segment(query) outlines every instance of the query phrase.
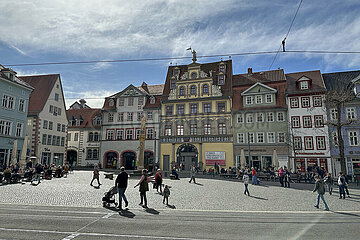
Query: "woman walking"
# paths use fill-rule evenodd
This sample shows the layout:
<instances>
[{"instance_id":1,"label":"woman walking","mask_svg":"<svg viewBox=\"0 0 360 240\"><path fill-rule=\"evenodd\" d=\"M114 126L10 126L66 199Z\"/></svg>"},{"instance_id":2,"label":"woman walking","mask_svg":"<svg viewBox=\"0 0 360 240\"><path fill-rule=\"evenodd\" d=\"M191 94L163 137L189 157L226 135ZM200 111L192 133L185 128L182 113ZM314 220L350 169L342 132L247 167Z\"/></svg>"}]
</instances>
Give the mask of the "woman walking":
<instances>
[{"instance_id":1,"label":"woman walking","mask_svg":"<svg viewBox=\"0 0 360 240\"><path fill-rule=\"evenodd\" d=\"M158 193L159 191L158 192L159 188L160 186L160 193L162 193L162 180L163 182L162 176L161 169L158 169L156 174L155 176L156 188Z\"/></svg>"},{"instance_id":2,"label":"woman walking","mask_svg":"<svg viewBox=\"0 0 360 240\"><path fill-rule=\"evenodd\" d=\"M150 178L148 176L147 171L148 170L144 169L142 171L142 176L140 180L134 187L135 188L140 185L139 189L141 201L139 205L141 205L145 208L147 208L147 201L146 192L150 190L149 189L148 183L150 182Z\"/></svg>"}]
</instances>

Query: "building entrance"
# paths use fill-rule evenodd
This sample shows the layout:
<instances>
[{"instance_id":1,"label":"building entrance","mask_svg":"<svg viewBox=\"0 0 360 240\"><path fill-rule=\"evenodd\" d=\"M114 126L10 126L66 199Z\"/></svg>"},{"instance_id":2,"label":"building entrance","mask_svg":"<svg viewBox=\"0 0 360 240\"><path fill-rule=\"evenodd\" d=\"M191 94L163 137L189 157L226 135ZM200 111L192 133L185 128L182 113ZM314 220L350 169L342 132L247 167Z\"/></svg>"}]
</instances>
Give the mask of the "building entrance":
<instances>
[{"instance_id":1,"label":"building entrance","mask_svg":"<svg viewBox=\"0 0 360 240\"><path fill-rule=\"evenodd\" d=\"M68 150L67 153L67 160L71 166L75 166L77 162L77 151L73 150Z\"/></svg>"},{"instance_id":2,"label":"building entrance","mask_svg":"<svg viewBox=\"0 0 360 240\"><path fill-rule=\"evenodd\" d=\"M124 168L127 170L134 170L136 165L136 154L134 152L126 151L128 152L123 152L122 157L122 165L126 167Z\"/></svg>"},{"instance_id":3,"label":"building entrance","mask_svg":"<svg viewBox=\"0 0 360 240\"><path fill-rule=\"evenodd\" d=\"M153 171L154 163L154 153L151 151L145 151L144 154L144 168L148 170L149 172Z\"/></svg>"},{"instance_id":4,"label":"building entrance","mask_svg":"<svg viewBox=\"0 0 360 240\"><path fill-rule=\"evenodd\" d=\"M107 154L106 152L105 161L104 167L107 168L113 168L114 162L115 161L117 161L118 156L116 152L108 152Z\"/></svg>"},{"instance_id":5,"label":"building entrance","mask_svg":"<svg viewBox=\"0 0 360 240\"><path fill-rule=\"evenodd\" d=\"M182 144L184 145L180 145L177 151L177 162L178 166L182 165L184 170L189 171L190 171L191 166L194 165L197 167L198 163L198 151L196 147L194 145L190 144Z\"/></svg>"}]
</instances>

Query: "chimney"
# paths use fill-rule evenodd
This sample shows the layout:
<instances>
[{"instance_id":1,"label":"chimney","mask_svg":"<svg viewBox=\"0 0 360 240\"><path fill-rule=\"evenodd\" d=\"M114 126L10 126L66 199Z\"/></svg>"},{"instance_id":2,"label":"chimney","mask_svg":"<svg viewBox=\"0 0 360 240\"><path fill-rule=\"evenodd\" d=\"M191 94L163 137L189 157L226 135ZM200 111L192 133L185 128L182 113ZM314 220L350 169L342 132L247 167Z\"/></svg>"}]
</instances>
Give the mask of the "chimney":
<instances>
[{"instance_id":1,"label":"chimney","mask_svg":"<svg viewBox=\"0 0 360 240\"><path fill-rule=\"evenodd\" d=\"M82 109L86 108L85 105L86 101L84 99L80 99L79 101Z\"/></svg>"},{"instance_id":2,"label":"chimney","mask_svg":"<svg viewBox=\"0 0 360 240\"><path fill-rule=\"evenodd\" d=\"M253 72L252 73L252 68L248 68L248 74L252 74Z\"/></svg>"}]
</instances>

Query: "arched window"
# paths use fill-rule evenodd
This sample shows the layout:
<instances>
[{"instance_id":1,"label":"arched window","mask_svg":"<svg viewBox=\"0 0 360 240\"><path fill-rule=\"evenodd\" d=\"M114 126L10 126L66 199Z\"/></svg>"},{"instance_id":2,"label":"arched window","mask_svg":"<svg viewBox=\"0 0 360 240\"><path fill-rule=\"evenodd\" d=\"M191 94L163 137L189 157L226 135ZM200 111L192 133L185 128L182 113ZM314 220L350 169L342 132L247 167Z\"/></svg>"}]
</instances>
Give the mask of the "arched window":
<instances>
[{"instance_id":1,"label":"arched window","mask_svg":"<svg viewBox=\"0 0 360 240\"><path fill-rule=\"evenodd\" d=\"M196 86L194 85L193 84L190 88L190 95L196 95Z\"/></svg>"},{"instance_id":2,"label":"arched window","mask_svg":"<svg viewBox=\"0 0 360 240\"><path fill-rule=\"evenodd\" d=\"M92 157L93 159L97 159L98 157L98 151L99 150L95 149L93 151L93 156Z\"/></svg>"},{"instance_id":3,"label":"arched window","mask_svg":"<svg viewBox=\"0 0 360 240\"><path fill-rule=\"evenodd\" d=\"M208 94L209 92L209 88L208 84L204 84L203 87L203 94Z\"/></svg>"},{"instance_id":4,"label":"arched window","mask_svg":"<svg viewBox=\"0 0 360 240\"><path fill-rule=\"evenodd\" d=\"M99 141L99 136L98 132L95 132L94 135L94 141Z\"/></svg>"},{"instance_id":5,"label":"arched window","mask_svg":"<svg viewBox=\"0 0 360 240\"><path fill-rule=\"evenodd\" d=\"M94 136L92 132L90 132L89 135L88 141L93 141L94 140Z\"/></svg>"},{"instance_id":6,"label":"arched window","mask_svg":"<svg viewBox=\"0 0 360 240\"><path fill-rule=\"evenodd\" d=\"M181 85L179 95L181 96L185 96L185 88L186 87L182 86Z\"/></svg>"},{"instance_id":7,"label":"arched window","mask_svg":"<svg viewBox=\"0 0 360 240\"><path fill-rule=\"evenodd\" d=\"M92 149L88 149L87 155L87 159L92 159L92 158L93 154L92 156L93 152Z\"/></svg>"}]
</instances>

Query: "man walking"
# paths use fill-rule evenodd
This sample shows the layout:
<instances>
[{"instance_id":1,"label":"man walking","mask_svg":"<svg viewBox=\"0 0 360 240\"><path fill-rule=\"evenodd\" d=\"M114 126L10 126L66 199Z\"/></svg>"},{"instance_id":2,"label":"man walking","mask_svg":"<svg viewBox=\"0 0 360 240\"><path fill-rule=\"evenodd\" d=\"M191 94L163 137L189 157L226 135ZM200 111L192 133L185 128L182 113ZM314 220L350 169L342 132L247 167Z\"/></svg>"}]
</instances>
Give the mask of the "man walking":
<instances>
[{"instance_id":1,"label":"man walking","mask_svg":"<svg viewBox=\"0 0 360 240\"><path fill-rule=\"evenodd\" d=\"M325 190L324 182L316 175L314 178L316 182L315 183L315 187L313 191L313 192L317 191L318 195L317 200L317 204L313 206L319 209L319 204L320 198L321 198L325 206L325 211L329 211L329 209L327 204L324 198Z\"/></svg>"},{"instance_id":2,"label":"man walking","mask_svg":"<svg viewBox=\"0 0 360 240\"><path fill-rule=\"evenodd\" d=\"M257 177L257 173L254 167L252 167L252 183L253 185L257 185L258 184Z\"/></svg>"},{"instance_id":3,"label":"man walking","mask_svg":"<svg viewBox=\"0 0 360 240\"><path fill-rule=\"evenodd\" d=\"M193 179L194 183L196 183L195 178L195 166L191 166L190 173L190 180L189 182L190 184Z\"/></svg>"},{"instance_id":4,"label":"man walking","mask_svg":"<svg viewBox=\"0 0 360 240\"><path fill-rule=\"evenodd\" d=\"M332 177L331 174L332 173L327 173L327 174L324 179L324 181L328 189L329 194L332 195L333 186L334 182Z\"/></svg>"},{"instance_id":5,"label":"man walking","mask_svg":"<svg viewBox=\"0 0 360 240\"><path fill-rule=\"evenodd\" d=\"M340 172L338 178L338 183L340 196L339 199L343 199L341 198L345 199L345 186L346 182L345 177L344 177L342 172Z\"/></svg>"},{"instance_id":6,"label":"man walking","mask_svg":"<svg viewBox=\"0 0 360 240\"><path fill-rule=\"evenodd\" d=\"M119 203L118 207L121 211L122 209L122 199L124 199L125 203L125 209L128 205L128 201L125 195L125 193L128 183L128 175L125 171L125 167L123 165L120 169L120 175L119 173L115 181L115 187L119 188L118 189L119 197Z\"/></svg>"},{"instance_id":7,"label":"man walking","mask_svg":"<svg viewBox=\"0 0 360 240\"><path fill-rule=\"evenodd\" d=\"M101 184L99 180L100 173L99 172L98 166L99 165L95 164L93 173L93 177L91 182L90 185L93 186L93 184L92 184L95 179L96 179L98 183L98 188Z\"/></svg>"},{"instance_id":8,"label":"man walking","mask_svg":"<svg viewBox=\"0 0 360 240\"><path fill-rule=\"evenodd\" d=\"M247 192L248 196L250 196L248 188L249 181L249 177L248 174L244 174L243 177L243 181L245 189L244 192L245 196Z\"/></svg>"}]
</instances>

